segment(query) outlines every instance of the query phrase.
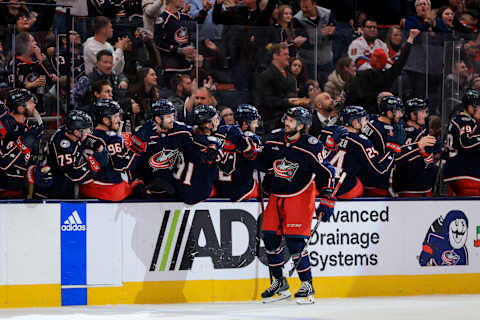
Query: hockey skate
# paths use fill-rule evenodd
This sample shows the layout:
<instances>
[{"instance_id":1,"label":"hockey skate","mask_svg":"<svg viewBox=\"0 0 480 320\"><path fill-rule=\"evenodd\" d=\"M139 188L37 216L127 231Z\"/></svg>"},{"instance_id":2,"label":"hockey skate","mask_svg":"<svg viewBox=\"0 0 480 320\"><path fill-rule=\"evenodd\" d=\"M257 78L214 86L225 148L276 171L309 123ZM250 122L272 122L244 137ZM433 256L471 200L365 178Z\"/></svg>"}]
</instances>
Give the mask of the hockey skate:
<instances>
[{"instance_id":1,"label":"hockey skate","mask_svg":"<svg viewBox=\"0 0 480 320\"><path fill-rule=\"evenodd\" d=\"M280 278L282 279L278 279L274 278L272 282L270 287L261 294L263 303L268 303L277 301L289 298L291 297L291 294L289 290L289 285L285 277Z\"/></svg>"},{"instance_id":2,"label":"hockey skate","mask_svg":"<svg viewBox=\"0 0 480 320\"><path fill-rule=\"evenodd\" d=\"M311 281L302 281L301 286L297 293L294 295L296 299L297 304L311 304L315 303L314 296L315 290L314 292L313 286Z\"/></svg>"}]
</instances>

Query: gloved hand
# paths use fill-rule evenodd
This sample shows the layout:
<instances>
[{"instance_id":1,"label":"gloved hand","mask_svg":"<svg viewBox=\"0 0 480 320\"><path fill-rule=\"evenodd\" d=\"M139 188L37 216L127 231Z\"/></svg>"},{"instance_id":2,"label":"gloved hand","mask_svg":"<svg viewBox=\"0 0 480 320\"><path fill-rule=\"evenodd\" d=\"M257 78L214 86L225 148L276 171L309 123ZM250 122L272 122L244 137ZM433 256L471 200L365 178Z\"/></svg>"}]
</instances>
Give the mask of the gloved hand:
<instances>
[{"instance_id":1,"label":"gloved hand","mask_svg":"<svg viewBox=\"0 0 480 320\"><path fill-rule=\"evenodd\" d=\"M253 160L257 157L259 150L259 149L256 142L250 137L246 137L250 145L250 149L244 152L243 154L245 158L249 160Z\"/></svg>"},{"instance_id":2,"label":"gloved hand","mask_svg":"<svg viewBox=\"0 0 480 320\"><path fill-rule=\"evenodd\" d=\"M88 157L88 161L91 169L95 172L97 172L103 168L107 165L110 157L108 152L105 148L101 151L95 151L92 155Z\"/></svg>"},{"instance_id":3,"label":"gloved hand","mask_svg":"<svg viewBox=\"0 0 480 320\"><path fill-rule=\"evenodd\" d=\"M316 215L318 220L320 217L322 222L328 222L330 218L334 213L334 209L336 200L335 199L332 195L332 190L325 190L321 196L320 197L320 202L316 210Z\"/></svg>"},{"instance_id":4,"label":"gloved hand","mask_svg":"<svg viewBox=\"0 0 480 320\"><path fill-rule=\"evenodd\" d=\"M201 159L202 163L207 164L212 164L216 162L218 157L222 157L222 153L219 152L219 149L217 149L217 145L213 144L206 148L202 149Z\"/></svg>"},{"instance_id":5,"label":"gloved hand","mask_svg":"<svg viewBox=\"0 0 480 320\"><path fill-rule=\"evenodd\" d=\"M393 136L388 136L385 138L386 142L386 148L388 148L392 150L397 153L401 152L401 148L404 144L406 140L407 136L402 123L400 122L393 126Z\"/></svg>"},{"instance_id":6,"label":"gloved hand","mask_svg":"<svg viewBox=\"0 0 480 320\"><path fill-rule=\"evenodd\" d=\"M332 127L327 128L332 131L332 134L327 137L326 142L325 144L327 149L332 150L336 150L341 140L348 134L348 130L345 127L341 126L336 126Z\"/></svg>"},{"instance_id":7,"label":"gloved hand","mask_svg":"<svg viewBox=\"0 0 480 320\"><path fill-rule=\"evenodd\" d=\"M39 143L43 133L44 128L43 125L34 125L27 130L22 136L18 137L16 142L19 149L25 154L33 152L34 154L38 153L38 149Z\"/></svg>"},{"instance_id":8,"label":"gloved hand","mask_svg":"<svg viewBox=\"0 0 480 320\"><path fill-rule=\"evenodd\" d=\"M131 143L130 147L133 151L137 153L141 153L145 152L147 144L149 141L151 136L157 135L157 130L156 123L152 120L147 120L131 138Z\"/></svg>"},{"instance_id":9,"label":"gloved hand","mask_svg":"<svg viewBox=\"0 0 480 320\"><path fill-rule=\"evenodd\" d=\"M235 151L238 147L239 151L243 151L248 148L248 143L246 139L246 138L241 130L238 126L231 126L226 135L225 140L224 147L223 147L225 151ZM227 140L230 146L230 150L226 148L226 144Z\"/></svg>"},{"instance_id":10,"label":"gloved hand","mask_svg":"<svg viewBox=\"0 0 480 320\"><path fill-rule=\"evenodd\" d=\"M437 137L436 140L435 144L433 146L429 146L425 147L425 152L430 154L435 153L441 153L443 150L443 146L444 146L442 141L441 138Z\"/></svg>"},{"instance_id":11,"label":"gloved hand","mask_svg":"<svg viewBox=\"0 0 480 320\"><path fill-rule=\"evenodd\" d=\"M53 183L53 179L50 167L46 166L42 167L40 167L36 165L31 165L33 166L28 167L26 174L26 179L28 183L36 185L40 187L42 187L46 188L51 187Z\"/></svg>"}]
</instances>

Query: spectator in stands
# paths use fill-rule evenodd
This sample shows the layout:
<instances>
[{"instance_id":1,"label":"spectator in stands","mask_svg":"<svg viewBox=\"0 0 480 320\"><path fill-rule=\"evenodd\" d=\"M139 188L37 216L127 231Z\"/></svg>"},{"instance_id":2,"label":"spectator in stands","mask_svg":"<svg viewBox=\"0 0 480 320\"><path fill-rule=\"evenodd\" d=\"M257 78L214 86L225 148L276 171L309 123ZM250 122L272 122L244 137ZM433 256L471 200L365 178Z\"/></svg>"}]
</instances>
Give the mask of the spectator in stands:
<instances>
[{"instance_id":1,"label":"spectator in stands","mask_svg":"<svg viewBox=\"0 0 480 320\"><path fill-rule=\"evenodd\" d=\"M121 82L127 81L125 77L115 75L112 71L113 69L113 56L111 52L107 50L102 50L97 53L97 61L96 66L93 71L84 76L80 77L71 93L71 102L75 110L76 109L81 109L87 112L90 112L90 108L94 98L92 88L93 83L98 80L105 80L109 83L113 90L113 99L117 100L117 91L119 88Z\"/></svg>"},{"instance_id":2,"label":"spectator in stands","mask_svg":"<svg viewBox=\"0 0 480 320\"><path fill-rule=\"evenodd\" d=\"M191 96L192 92L192 81L191 77L187 74L178 74L171 79L171 87L174 93L175 94L167 98L175 107L177 111L176 114L177 120L182 121L186 120L182 116L184 113L185 102L187 98ZM178 120L182 118L184 120Z\"/></svg>"},{"instance_id":3,"label":"spectator in stands","mask_svg":"<svg viewBox=\"0 0 480 320\"><path fill-rule=\"evenodd\" d=\"M220 125L224 125L222 124L229 125L234 125L235 123L234 113L230 107L225 107L225 106L219 108L219 112L221 120Z\"/></svg>"},{"instance_id":4,"label":"spectator in stands","mask_svg":"<svg viewBox=\"0 0 480 320\"><path fill-rule=\"evenodd\" d=\"M353 40L354 22L356 10L358 10L361 5L358 0L322 0L321 3L324 7L329 8L332 12L336 21L336 29L333 44L334 58L333 62L336 63L339 59L347 54L348 47Z\"/></svg>"},{"instance_id":5,"label":"spectator in stands","mask_svg":"<svg viewBox=\"0 0 480 320\"><path fill-rule=\"evenodd\" d=\"M305 36L300 35L296 35L293 25L293 12L291 7L287 5L281 5L278 9L278 15L277 24L273 25L274 31L272 42L275 43L286 43L289 48L289 53L291 57L295 57L299 47L303 45L307 39Z\"/></svg>"},{"instance_id":6,"label":"spectator in stands","mask_svg":"<svg viewBox=\"0 0 480 320\"><path fill-rule=\"evenodd\" d=\"M299 103L301 100L297 98L296 83L295 79L288 70L289 62L289 52L286 44L275 44L271 47L273 58L271 65L263 72L259 75L257 85L257 95L259 99L259 110L264 120L264 127L267 132L278 127L281 119L286 110L293 105Z\"/></svg>"},{"instance_id":7,"label":"spectator in stands","mask_svg":"<svg viewBox=\"0 0 480 320\"><path fill-rule=\"evenodd\" d=\"M476 76L475 79L474 77L471 83L471 88L475 90L480 91L480 76Z\"/></svg>"},{"instance_id":8,"label":"spectator in stands","mask_svg":"<svg viewBox=\"0 0 480 320\"><path fill-rule=\"evenodd\" d=\"M105 80L97 80L92 84L92 88L95 99L97 101L101 99L112 99L113 97L113 90L110 84Z\"/></svg>"},{"instance_id":9,"label":"spectator in stands","mask_svg":"<svg viewBox=\"0 0 480 320\"><path fill-rule=\"evenodd\" d=\"M18 12L17 16L15 18L15 32L26 32L30 31L32 24L32 20L30 14L30 12L22 9L21 8Z\"/></svg>"},{"instance_id":10,"label":"spectator in stands","mask_svg":"<svg viewBox=\"0 0 480 320\"><path fill-rule=\"evenodd\" d=\"M295 57L290 59L290 63L289 70L291 74L295 78L296 82L296 84L297 96L302 97L306 96L307 92L306 85L307 77L307 73L306 68L302 59L300 58L295 58Z\"/></svg>"},{"instance_id":11,"label":"spectator in stands","mask_svg":"<svg viewBox=\"0 0 480 320\"><path fill-rule=\"evenodd\" d=\"M312 114L312 126L310 127L309 134L313 135L314 137L318 137L324 127L334 125L337 119L333 117L335 111L334 102L335 102L329 94L325 92L319 94L314 98L313 103L314 108Z\"/></svg>"},{"instance_id":12,"label":"spectator in stands","mask_svg":"<svg viewBox=\"0 0 480 320\"><path fill-rule=\"evenodd\" d=\"M78 31L80 35L82 40L86 39L87 24L88 10L87 0L56 0L57 5L67 5L71 6L70 11L71 16L74 18L74 30ZM55 11L55 15L53 21L53 28L56 33L62 34L66 34L66 8L58 6Z\"/></svg>"},{"instance_id":13,"label":"spectator in stands","mask_svg":"<svg viewBox=\"0 0 480 320\"><path fill-rule=\"evenodd\" d=\"M177 120L185 123L189 125L193 125L192 118L192 114L195 107L202 105L210 105L216 107L217 103L216 99L213 96L211 92L208 88L201 86L203 87L192 89L192 95L187 99L183 109L179 115L177 112Z\"/></svg>"},{"instance_id":14,"label":"spectator in stands","mask_svg":"<svg viewBox=\"0 0 480 320\"><path fill-rule=\"evenodd\" d=\"M164 0L142 0L143 16L143 23L146 37L152 39L154 38L154 25L156 18L162 14L163 8Z\"/></svg>"},{"instance_id":15,"label":"spectator in stands","mask_svg":"<svg viewBox=\"0 0 480 320\"><path fill-rule=\"evenodd\" d=\"M335 28L336 22L331 10L315 5L315 0L300 0L301 11L294 16L294 27L297 34L307 35L308 41L303 44L299 50L299 55L304 59L307 69L309 78L317 80L322 88L326 82L329 74L333 69L333 62L332 39L335 33Z\"/></svg>"},{"instance_id":16,"label":"spectator in stands","mask_svg":"<svg viewBox=\"0 0 480 320\"><path fill-rule=\"evenodd\" d=\"M233 27L223 29L229 31L228 38L228 51L231 57L232 73L235 86L237 90L253 92L255 85L255 72L262 68L265 46L270 39L266 39L267 28L252 28L254 27L270 26L270 18L278 0L270 0L263 11L258 7L256 0L246 0L242 1L241 5L229 7L224 10L222 6L225 0L216 0L213 11L213 22L216 24L231 25Z\"/></svg>"},{"instance_id":17,"label":"spectator in stands","mask_svg":"<svg viewBox=\"0 0 480 320\"><path fill-rule=\"evenodd\" d=\"M355 62L356 66L359 71L367 70L372 68L370 61L370 59L374 51L378 49L383 50L388 58L388 49L386 44L381 40L378 37L377 21L374 19L369 17L363 21L362 27L362 31L363 35L353 41L350 45L348 49L348 54L351 59ZM390 65L391 63L390 59L387 59L387 65Z\"/></svg>"},{"instance_id":18,"label":"spectator in stands","mask_svg":"<svg viewBox=\"0 0 480 320\"><path fill-rule=\"evenodd\" d=\"M400 27L394 26L388 30L385 40L388 50L388 55L391 61L394 61L394 57L396 57L400 52L400 50L403 44L403 33Z\"/></svg>"},{"instance_id":19,"label":"spectator in stands","mask_svg":"<svg viewBox=\"0 0 480 320\"><path fill-rule=\"evenodd\" d=\"M214 24L212 20L213 10L211 10L214 4L214 0L185 0L186 4L190 6L189 14L194 18L198 17L202 10L208 12L204 22L199 27L199 34L198 36L201 41L208 39L218 44L221 42L222 26Z\"/></svg>"},{"instance_id":20,"label":"spectator in stands","mask_svg":"<svg viewBox=\"0 0 480 320\"><path fill-rule=\"evenodd\" d=\"M155 70L151 68L143 68L137 72L136 81L130 86L129 91L131 99L133 99L131 107L126 110L126 117L131 119L133 127L140 125L145 121L151 117L150 110L151 105L160 98L159 95L157 76Z\"/></svg>"},{"instance_id":21,"label":"spectator in stands","mask_svg":"<svg viewBox=\"0 0 480 320\"><path fill-rule=\"evenodd\" d=\"M438 10L437 15L435 19L435 23L436 31L439 32L444 32L449 33L453 32L454 24L453 25L454 21L455 14L452 8L448 6L443 6Z\"/></svg>"},{"instance_id":22,"label":"spectator in stands","mask_svg":"<svg viewBox=\"0 0 480 320\"><path fill-rule=\"evenodd\" d=\"M325 85L324 91L328 93L334 100L343 93L347 84L355 77L356 71L355 64L351 58L347 57L341 57L337 62L334 71L329 75L327 83Z\"/></svg>"},{"instance_id":23,"label":"spectator in stands","mask_svg":"<svg viewBox=\"0 0 480 320\"><path fill-rule=\"evenodd\" d=\"M165 9L161 16L161 23L156 25L155 34L155 42L160 49L162 54L162 62L166 78L166 83L169 83L171 78L178 73L186 73L192 70L194 61L198 54L194 44L196 39L192 38L196 20L199 23L203 23L208 12L202 9L194 20L187 14L182 11L184 4L184 0L167 0Z\"/></svg>"},{"instance_id":24,"label":"spectator in stands","mask_svg":"<svg viewBox=\"0 0 480 320\"><path fill-rule=\"evenodd\" d=\"M410 56L405 67L406 74L408 77L405 88L406 95L413 97L421 97L428 96L430 99L430 105L440 105L440 96L439 92L442 85L442 79L441 74L443 70L443 53L444 39L449 39L452 35L444 33L439 33L435 34L430 31L436 31L436 27L434 26L435 14L431 9L431 5L430 0L416 0L415 5L416 15L407 17L405 25L405 30L418 29L423 33L415 39L415 45L412 47ZM427 90L427 82L428 84L428 93Z\"/></svg>"},{"instance_id":25,"label":"spectator in stands","mask_svg":"<svg viewBox=\"0 0 480 320\"><path fill-rule=\"evenodd\" d=\"M382 49L375 50L370 60L373 69L371 69L358 72L346 89L347 99L344 105L356 105L365 106L368 113L376 113L376 99L379 92L386 91L390 91L394 82L401 72L408 58L414 40L421 31L415 29L411 29L407 40L396 62L389 69L385 69L387 58L385 51Z\"/></svg>"},{"instance_id":26,"label":"spectator in stands","mask_svg":"<svg viewBox=\"0 0 480 320\"><path fill-rule=\"evenodd\" d=\"M87 39L83 45L85 65L85 70L87 74L91 73L93 71L97 61L96 56L99 51L104 50L109 50L113 55L113 74L120 75L123 71L125 64L124 51L129 50L131 45L131 41L128 37L120 38L115 44L114 48L107 40L111 39L113 35L113 29L112 24L109 18L102 16L97 16L94 21L93 28L94 36Z\"/></svg>"},{"instance_id":27,"label":"spectator in stands","mask_svg":"<svg viewBox=\"0 0 480 320\"><path fill-rule=\"evenodd\" d=\"M444 95L446 99L446 103L448 115L450 115L455 109L458 104L461 103L461 99L467 90L470 83L471 76L465 63L462 59L453 64L452 68L452 72L446 76L445 83L445 90Z\"/></svg>"},{"instance_id":28,"label":"spectator in stands","mask_svg":"<svg viewBox=\"0 0 480 320\"><path fill-rule=\"evenodd\" d=\"M38 100L37 109L40 113L44 113L43 104L43 96L56 79L56 76L46 69L42 64L46 57L42 53L33 36L27 32L23 32L15 35L15 57L10 63L10 71L12 74L10 86L18 88L25 88L35 94Z\"/></svg>"},{"instance_id":29,"label":"spectator in stands","mask_svg":"<svg viewBox=\"0 0 480 320\"><path fill-rule=\"evenodd\" d=\"M55 73L61 75L66 75L69 71L71 74L71 69L67 70L66 62L67 56L67 50L66 45L67 39L65 34L61 34L59 37L59 41L60 47L58 51L58 58L57 55L57 51L54 43L47 47L47 62ZM70 49L71 67L74 72L74 76L75 80L84 75L85 73L85 68L83 56L82 44L80 36L78 32L72 31L70 33ZM58 71L57 68L57 59L58 61Z\"/></svg>"}]
</instances>

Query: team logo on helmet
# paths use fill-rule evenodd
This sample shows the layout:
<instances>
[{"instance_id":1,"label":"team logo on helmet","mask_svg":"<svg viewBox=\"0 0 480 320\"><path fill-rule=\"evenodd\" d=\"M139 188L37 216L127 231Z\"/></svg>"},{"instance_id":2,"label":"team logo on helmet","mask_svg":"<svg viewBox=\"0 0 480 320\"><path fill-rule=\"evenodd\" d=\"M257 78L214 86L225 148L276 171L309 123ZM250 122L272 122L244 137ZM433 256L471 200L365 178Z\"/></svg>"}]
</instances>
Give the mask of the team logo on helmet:
<instances>
[{"instance_id":1,"label":"team logo on helmet","mask_svg":"<svg viewBox=\"0 0 480 320\"><path fill-rule=\"evenodd\" d=\"M290 182L293 178L300 164L291 162L284 158L280 160L275 160L273 165L274 173L276 177L288 180Z\"/></svg>"},{"instance_id":2,"label":"team logo on helmet","mask_svg":"<svg viewBox=\"0 0 480 320\"><path fill-rule=\"evenodd\" d=\"M160 170L161 169L172 169L174 165L179 154L179 152L176 148L176 150L162 149L163 150L159 152L152 156L149 160L149 165L154 169Z\"/></svg>"}]
</instances>

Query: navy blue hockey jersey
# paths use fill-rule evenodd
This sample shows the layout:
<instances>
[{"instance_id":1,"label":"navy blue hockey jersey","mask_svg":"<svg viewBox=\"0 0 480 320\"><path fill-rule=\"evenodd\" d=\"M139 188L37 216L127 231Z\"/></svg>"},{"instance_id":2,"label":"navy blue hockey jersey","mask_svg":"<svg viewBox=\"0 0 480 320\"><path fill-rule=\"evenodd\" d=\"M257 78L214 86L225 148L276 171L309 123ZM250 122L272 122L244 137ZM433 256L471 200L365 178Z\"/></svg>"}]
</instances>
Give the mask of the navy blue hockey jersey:
<instances>
[{"instance_id":1,"label":"navy blue hockey jersey","mask_svg":"<svg viewBox=\"0 0 480 320\"><path fill-rule=\"evenodd\" d=\"M371 115L370 120L362 133L369 138L374 147L379 153L381 156L385 156L389 150L386 146L386 137L394 135L393 131L394 129L393 125L385 123L379 120L379 115ZM391 171L387 174L379 175L374 172L364 171L359 174L360 179L366 186L384 189L388 189L390 185L390 180L389 182ZM408 153L414 149L418 150L418 145L409 145L405 144L401 147L400 154Z\"/></svg>"},{"instance_id":2,"label":"navy blue hockey jersey","mask_svg":"<svg viewBox=\"0 0 480 320\"><path fill-rule=\"evenodd\" d=\"M198 161L197 155L191 152L183 151L179 155L175 169L173 173L173 182L178 200L182 201L187 204L194 204L202 201L208 198L211 193L214 183L214 182L218 176L218 168L216 164L208 164ZM221 144L217 137L211 136L194 134L193 137L197 152L210 146L214 144L216 148L221 148Z\"/></svg>"},{"instance_id":3,"label":"navy blue hockey jersey","mask_svg":"<svg viewBox=\"0 0 480 320\"><path fill-rule=\"evenodd\" d=\"M18 123L6 110L2 110L0 116L0 188L8 190L22 190L24 187L26 171L29 165L33 164L32 154L23 148L20 147L17 141L28 129L25 125Z\"/></svg>"},{"instance_id":4,"label":"navy blue hockey jersey","mask_svg":"<svg viewBox=\"0 0 480 320\"><path fill-rule=\"evenodd\" d=\"M227 152L224 162L220 167L218 179L215 184L218 196L230 198L231 201L236 201L240 200L251 192L255 186L253 174L254 170L251 160L245 158L243 154L239 152ZM260 138L251 132L244 132L245 136L249 137L254 144L256 144L255 148L259 148L261 144Z\"/></svg>"},{"instance_id":5,"label":"navy blue hockey jersey","mask_svg":"<svg viewBox=\"0 0 480 320\"><path fill-rule=\"evenodd\" d=\"M314 180L319 191L325 188L334 188L334 183L335 169L327 162L323 158L323 144L315 137L308 135L302 135L297 141L288 141L282 128L273 131L271 135L267 136L263 149L254 161L256 168L271 174L271 183L268 184L269 189L269 193L279 197L292 197L301 193L309 187Z\"/></svg>"},{"instance_id":6,"label":"navy blue hockey jersey","mask_svg":"<svg viewBox=\"0 0 480 320\"><path fill-rule=\"evenodd\" d=\"M474 119L465 113L461 113L451 120L448 130L447 140L448 156L444 169L444 181L447 182L465 178L480 181L480 168L478 164L480 159L480 129L475 119Z\"/></svg>"},{"instance_id":7,"label":"navy blue hockey jersey","mask_svg":"<svg viewBox=\"0 0 480 320\"><path fill-rule=\"evenodd\" d=\"M99 182L116 184L122 182L122 180L128 182L127 171L133 169L139 158L140 157L125 146L122 137L113 131L107 131L99 129L94 129L92 133L88 136L86 146L101 145L109 152L110 159L108 164L103 168L102 168L92 176L93 179Z\"/></svg>"},{"instance_id":8,"label":"navy blue hockey jersey","mask_svg":"<svg viewBox=\"0 0 480 320\"><path fill-rule=\"evenodd\" d=\"M45 194L51 197L64 198L72 198L75 183L83 183L92 179L93 172L88 163L87 157L84 153L85 146L79 141L75 142L66 136L65 127L63 126L53 135L50 141L47 164L51 167L54 183L50 189L38 191L42 194Z\"/></svg>"},{"instance_id":9,"label":"navy blue hockey jersey","mask_svg":"<svg viewBox=\"0 0 480 320\"><path fill-rule=\"evenodd\" d=\"M394 157L392 153L388 151L385 155L381 155L375 148L370 140L363 134L358 134L349 132L345 138L341 140L336 151L330 152L327 157L328 161L335 167L336 177L339 178L343 172L347 173L346 177L337 194L341 195L348 192L354 188L357 182L357 178L363 175L371 175L381 177L387 176L388 180L388 175L394 163ZM328 126L321 131L320 139L324 141L332 132Z\"/></svg>"},{"instance_id":10,"label":"navy blue hockey jersey","mask_svg":"<svg viewBox=\"0 0 480 320\"><path fill-rule=\"evenodd\" d=\"M193 32L195 29L195 21L187 14L177 11L176 14L165 9L160 16L161 23L155 25L155 41L162 53L162 58L165 70L172 72L182 72L191 70L192 66L191 62L186 60L185 56L177 52L179 48L182 48L194 44L194 39ZM201 24L205 20L206 12L201 10L196 20Z\"/></svg>"},{"instance_id":11,"label":"navy blue hockey jersey","mask_svg":"<svg viewBox=\"0 0 480 320\"><path fill-rule=\"evenodd\" d=\"M396 192L423 193L431 191L435 182L437 168L433 163L433 154L426 158L418 154L401 164L398 164L395 169L393 179L393 187ZM423 127L418 128L408 125L404 127L407 135L406 144L418 143L421 138L427 135L426 131Z\"/></svg>"},{"instance_id":12,"label":"navy blue hockey jersey","mask_svg":"<svg viewBox=\"0 0 480 320\"><path fill-rule=\"evenodd\" d=\"M199 149L194 145L192 135L192 128L176 121L172 129L154 136L150 137L150 141L147 144L146 150L142 155L136 170L136 175L144 181L145 185L149 185L154 179L163 179L169 183L173 182L172 173L182 150L190 154L190 158L195 162L199 162L200 153ZM154 192L155 190L154 185L152 187Z\"/></svg>"}]
</instances>

